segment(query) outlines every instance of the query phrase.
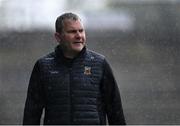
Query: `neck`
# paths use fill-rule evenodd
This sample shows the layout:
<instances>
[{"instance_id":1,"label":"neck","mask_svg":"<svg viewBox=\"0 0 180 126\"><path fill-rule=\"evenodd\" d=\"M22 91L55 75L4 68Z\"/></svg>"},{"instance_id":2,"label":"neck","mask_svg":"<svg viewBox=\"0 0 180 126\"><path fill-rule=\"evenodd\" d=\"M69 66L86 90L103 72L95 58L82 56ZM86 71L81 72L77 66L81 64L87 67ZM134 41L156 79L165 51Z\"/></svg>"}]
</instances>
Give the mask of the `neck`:
<instances>
[{"instance_id":1,"label":"neck","mask_svg":"<svg viewBox=\"0 0 180 126\"><path fill-rule=\"evenodd\" d=\"M66 48L62 48L63 53L64 57L70 59L74 59L76 56L77 58L77 56L82 50L80 52L76 51L68 50Z\"/></svg>"},{"instance_id":2,"label":"neck","mask_svg":"<svg viewBox=\"0 0 180 126\"><path fill-rule=\"evenodd\" d=\"M71 52L73 53L69 52L65 52L64 50L64 57L68 58L69 59L73 59L80 53L78 52Z\"/></svg>"},{"instance_id":3,"label":"neck","mask_svg":"<svg viewBox=\"0 0 180 126\"><path fill-rule=\"evenodd\" d=\"M80 52L76 51L69 51L64 48L63 47L59 45L58 47L60 51L61 50L60 52L63 52L61 54L66 58L70 59L74 59L75 58L80 54L85 51L82 50L85 50L85 46Z\"/></svg>"}]
</instances>

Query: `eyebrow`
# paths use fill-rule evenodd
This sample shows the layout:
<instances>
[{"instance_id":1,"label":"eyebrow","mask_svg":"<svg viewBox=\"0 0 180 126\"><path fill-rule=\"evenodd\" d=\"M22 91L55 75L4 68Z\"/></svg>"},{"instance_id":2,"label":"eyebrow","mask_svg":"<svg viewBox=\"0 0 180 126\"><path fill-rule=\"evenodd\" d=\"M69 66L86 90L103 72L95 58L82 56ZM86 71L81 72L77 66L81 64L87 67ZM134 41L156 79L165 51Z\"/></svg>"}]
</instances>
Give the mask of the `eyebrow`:
<instances>
[{"instance_id":1,"label":"eyebrow","mask_svg":"<svg viewBox=\"0 0 180 126\"><path fill-rule=\"evenodd\" d=\"M77 29L75 29L67 30L68 33L77 32L77 31L82 32L85 30L82 28L80 29L75 30Z\"/></svg>"}]
</instances>

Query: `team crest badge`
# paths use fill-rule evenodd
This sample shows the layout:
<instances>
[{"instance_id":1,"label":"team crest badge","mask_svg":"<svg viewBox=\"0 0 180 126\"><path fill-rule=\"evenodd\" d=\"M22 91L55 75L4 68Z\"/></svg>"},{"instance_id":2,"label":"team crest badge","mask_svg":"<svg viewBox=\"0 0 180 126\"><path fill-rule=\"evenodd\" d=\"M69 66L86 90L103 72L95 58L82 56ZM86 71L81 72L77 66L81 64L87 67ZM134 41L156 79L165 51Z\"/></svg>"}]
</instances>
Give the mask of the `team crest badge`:
<instances>
[{"instance_id":1,"label":"team crest badge","mask_svg":"<svg viewBox=\"0 0 180 126\"><path fill-rule=\"evenodd\" d=\"M91 75L91 67L89 67L85 66L84 69L84 74L87 75Z\"/></svg>"}]
</instances>

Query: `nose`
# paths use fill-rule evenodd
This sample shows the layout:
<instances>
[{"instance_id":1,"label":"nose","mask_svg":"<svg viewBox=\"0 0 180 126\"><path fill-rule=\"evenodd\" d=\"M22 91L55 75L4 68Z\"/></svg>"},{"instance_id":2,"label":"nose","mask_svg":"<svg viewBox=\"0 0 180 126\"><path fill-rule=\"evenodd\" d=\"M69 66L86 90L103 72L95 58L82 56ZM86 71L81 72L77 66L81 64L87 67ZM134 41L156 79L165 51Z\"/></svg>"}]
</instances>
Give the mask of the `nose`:
<instances>
[{"instance_id":1,"label":"nose","mask_svg":"<svg viewBox=\"0 0 180 126\"><path fill-rule=\"evenodd\" d=\"M81 32L77 31L76 34L76 38L81 38Z\"/></svg>"}]
</instances>

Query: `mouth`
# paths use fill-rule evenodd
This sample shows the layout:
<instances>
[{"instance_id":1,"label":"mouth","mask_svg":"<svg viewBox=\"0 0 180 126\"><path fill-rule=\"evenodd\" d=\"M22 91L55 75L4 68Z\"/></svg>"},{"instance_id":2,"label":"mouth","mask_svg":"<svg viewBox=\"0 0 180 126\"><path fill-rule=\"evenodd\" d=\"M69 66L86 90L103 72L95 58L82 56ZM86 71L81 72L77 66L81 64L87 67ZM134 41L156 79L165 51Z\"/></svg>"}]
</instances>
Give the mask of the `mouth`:
<instances>
[{"instance_id":1,"label":"mouth","mask_svg":"<svg viewBox=\"0 0 180 126\"><path fill-rule=\"evenodd\" d=\"M83 42L73 42L73 44L83 44Z\"/></svg>"}]
</instances>

